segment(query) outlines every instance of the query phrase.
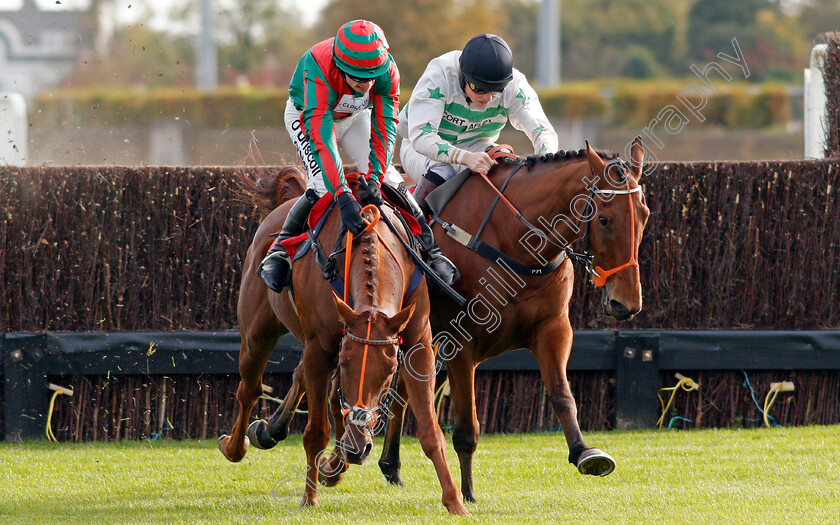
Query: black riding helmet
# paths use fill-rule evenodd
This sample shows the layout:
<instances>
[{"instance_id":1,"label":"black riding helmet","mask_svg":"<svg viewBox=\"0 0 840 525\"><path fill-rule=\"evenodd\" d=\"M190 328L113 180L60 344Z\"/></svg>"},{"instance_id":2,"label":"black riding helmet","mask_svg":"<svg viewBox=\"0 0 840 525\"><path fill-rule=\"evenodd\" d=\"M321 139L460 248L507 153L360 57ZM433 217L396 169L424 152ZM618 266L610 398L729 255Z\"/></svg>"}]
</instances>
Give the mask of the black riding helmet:
<instances>
[{"instance_id":1,"label":"black riding helmet","mask_svg":"<svg viewBox=\"0 0 840 525\"><path fill-rule=\"evenodd\" d=\"M469 82L471 90L501 92L513 78L512 69L512 53L510 48L504 40L498 36L491 34L480 34L469 40L465 46L459 60L462 87Z\"/></svg>"}]
</instances>

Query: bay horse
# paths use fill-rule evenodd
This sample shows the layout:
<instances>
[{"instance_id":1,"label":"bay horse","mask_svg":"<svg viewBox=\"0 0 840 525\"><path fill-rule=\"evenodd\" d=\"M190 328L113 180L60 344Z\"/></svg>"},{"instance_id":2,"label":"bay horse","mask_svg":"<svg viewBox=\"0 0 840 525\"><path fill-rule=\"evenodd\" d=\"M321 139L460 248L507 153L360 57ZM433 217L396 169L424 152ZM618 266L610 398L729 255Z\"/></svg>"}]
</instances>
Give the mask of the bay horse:
<instances>
[{"instance_id":1,"label":"bay horse","mask_svg":"<svg viewBox=\"0 0 840 525\"><path fill-rule=\"evenodd\" d=\"M380 405L398 369L399 344L411 349L412 360L418 359L422 370L433 373L435 365L428 317L430 306L425 278L412 290L408 289L415 266L394 232L378 223L379 208L368 206L362 212L369 226L353 241L348 232L347 248L339 260L339 267L346 267L344 299L339 298L316 265L312 249L293 264L293 292L278 294L269 289L256 271L274 239L270 234L279 231L294 200L291 196L303 193L301 173L291 165L265 180L241 173L239 184L260 208L263 218L245 258L237 310L241 339L239 366L241 379L236 392L239 410L230 435L221 436L218 447L227 459L234 462L242 460L250 443L259 448L269 448L276 444L263 420L248 424L252 408L262 393L262 374L278 338L287 330L304 343L303 358L295 373L295 380L309 395L308 422L302 438L307 458L306 484L301 505L318 506L317 489L319 481L329 486L339 483L349 463L361 464L371 452L374 421L388 414ZM418 436L424 452L434 464L443 492L442 502L451 514L469 514L445 460L446 444L433 407L433 383L403 376L400 382L423 428ZM332 246L338 235L341 219L337 212L326 216L319 238L324 246ZM326 403L332 373L336 370L330 406L335 427L336 446L330 455L326 449L331 435ZM405 240L409 236L398 220L392 220ZM385 205L381 213L394 214Z\"/></svg>"},{"instance_id":2,"label":"bay horse","mask_svg":"<svg viewBox=\"0 0 840 525\"><path fill-rule=\"evenodd\" d=\"M430 290L433 307L430 316L438 351L446 361L454 416L453 443L461 468L461 489L466 501L475 501L471 462L480 436L473 387L477 364L508 351L527 347L538 360L541 377L569 447L568 459L582 474L604 476L615 470L615 460L608 454L585 443L577 419L577 410L565 369L571 352L573 332L568 315L574 280L573 260L585 262L595 284L603 289L601 304L605 314L620 320L630 319L643 308L637 250L650 213L640 183L645 152L640 136L635 139L630 149L631 165L595 152L587 142L585 150L529 158L527 162L499 162L485 178L474 175L466 180L440 213L433 232L443 252L461 272L461 278L452 286L465 297L472 298L466 307L460 307L438 290ZM399 446L405 407L397 407L389 423L379 465L388 482L401 485ZM285 438L293 414L306 390L297 380L271 419L277 438ZM585 238L586 254L572 252L569 245ZM491 258L466 247L488 245ZM511 210L495 205L501 198Z\"/></svg>"}]
</instances>

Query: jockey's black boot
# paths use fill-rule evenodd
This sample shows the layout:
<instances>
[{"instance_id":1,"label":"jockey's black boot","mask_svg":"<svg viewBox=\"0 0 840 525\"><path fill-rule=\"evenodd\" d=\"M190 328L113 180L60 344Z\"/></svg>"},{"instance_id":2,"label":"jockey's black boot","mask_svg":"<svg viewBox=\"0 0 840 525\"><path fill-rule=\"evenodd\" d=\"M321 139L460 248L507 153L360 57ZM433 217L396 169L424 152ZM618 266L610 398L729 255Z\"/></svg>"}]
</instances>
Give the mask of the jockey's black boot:
<instances>
[{"instance_id":1,"label":"jockey's black boot","mask_svg":"<svg viewBox=\"0 0 840 525\"><path fill-rule=\"evenodd\" d=\"M427 217L415 198L400 184L399 191L404 194L409 207L408 211L413 215L420 225L421 231L417 237L421 245L421 252L427 263L434 272L439 275L446 284L451 285L460 278L459 271L451 261L445 257L434 239L432 231L427 221ZM438 186L432 185L432 189ZM426 180L425 177L420 181Z\"/></svg>"},{"instance_id":2,"label":"jockey's black boot","mask_svg":"<svg viewBox=\"0 0 840 525\"><path fill-rule=\"evenodd\" d=\"M426 202L426 196L445 181L437 174L433 172L429 172L421 178L414 188L413 197L420 209L427 218L432 213ZM420 222L426 222L425 220Z\"/></svg>"},{"instance_id":3,"label":"jockey's black boot","mask_svg":"<svg viewBox=\"0 0 840 525\"><path fill-rule=\"evenodd\" d=\"M301 234L310 211L317 199L312 197L308 191L305 195L301 196L289 211L280 233L258 268L258 273L271 290L281 294L285 286L290 284L291 259L280 241L294 237Z\"/></svg>"}]
</instances>

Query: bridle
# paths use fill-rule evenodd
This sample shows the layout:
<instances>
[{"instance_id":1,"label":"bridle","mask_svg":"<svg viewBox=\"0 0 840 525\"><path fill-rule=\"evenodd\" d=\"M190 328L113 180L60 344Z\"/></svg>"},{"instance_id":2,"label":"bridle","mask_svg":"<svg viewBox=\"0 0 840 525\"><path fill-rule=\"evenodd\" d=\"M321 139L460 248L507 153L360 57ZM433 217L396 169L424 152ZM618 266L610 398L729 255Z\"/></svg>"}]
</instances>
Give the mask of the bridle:
<instances>
[{"instance_id":1,"label":"bridle","mask_svg":"<svg viewBox=\"0 0 840 525\"><path fill-rule=\"evenodd\" d=\"M582 254L569 251L570 258L582 264L594 284L599 287L603 287L609 277L622 270L631 266L639 268L635 244L635 215L633 211L632 194L641 191L641 184L631 189L626 174L628 168L625 162L617 157L605 163L604 173L608 172L611 167L616 166L624 179L625 189L598 189L593 185L589 192L583 214L579 216L577 226L578 231L583 217L594 215L594 195L627 195L630 215L630 256L627 262L609 270L605 270L599 266L594 266L594 256L589 253L589 226L591 219L586 221L586 229L583 236L584 250ZM590 166L590 171L594 174Z\"/></svg>"},{"instance_id":2,"label":"bridle","mask_svg":"<svg viewBox=\"0 0 840 525\"><path fill-rule=\"evenodd\" d=\"M369 346L384 346L397 345L397 358L398 364L396 374L391 387L395 387L399 377L399 370L402 364L403 358L401 347L402 341L401 335L391 339L370 339L373 311L377 311L386 314L381 308L375 306L367 314L367 332L364 338L354 335L346 326L343 331L342 343L347 339L364 345L362 367L360 375L358 399L353 406L344 397L341 389L339 371L337 366L336 374L339 379L337 386L337 393L342 415L347 424L359 426L370 426L376 417L375 413L379 412L381 403L372 408L368 408L364 403L362 398L364 390L364 380Z\"/></svg>"},{"instance_id":3,"label":"bridle","mask_svg":"<svg viewBox=\"0 0 840 525\"><path fill-rule=\"evenodd\" d=\"M370 346L384 346L397 345L397 359L398 363L391 390L395 389L398 383L400 370L403 360L403 353L401 348L402 340L401 335L391 339L371 339L370 335L372 327L373 311L388 315L383 309L374 304L367 313L367 326L365 338L351 333L348 327L343 328L341 345L348 339L354 342L364 345L357 401L353 406L346 400L341 390L339 366L335 370L334 375L337 379L337 394L343 418L347 424L362 427L371 427L378 415L381 406L387 411L394 395L389 391L388 396L384 401L380 400L376 407L369 408L363 403L364 382L368 353ZM364 231L375 233L375 239L385 247L399 267L401 276L401 288L405 286L406 280L405 273L401 263L389 246L382 239L375 227L380 218L380 211L375 205L367 205L361 211L371 211L374 215L373 219L369 221L363 216L363 220L368 223ZM347 302L349 296L350 266L353 238L353 233L348 231L346 244L344 301ZM401 295L399 310L403 308Z\"/></svg>"}]
</instances>

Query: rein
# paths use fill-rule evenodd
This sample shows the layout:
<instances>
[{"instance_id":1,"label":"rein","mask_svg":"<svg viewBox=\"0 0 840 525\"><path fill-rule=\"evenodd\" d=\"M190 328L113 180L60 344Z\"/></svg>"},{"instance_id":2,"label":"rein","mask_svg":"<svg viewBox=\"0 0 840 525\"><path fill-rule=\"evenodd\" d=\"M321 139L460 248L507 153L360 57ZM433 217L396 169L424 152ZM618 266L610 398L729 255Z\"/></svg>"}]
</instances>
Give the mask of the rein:
<instances>
[{"instance_id":1,"label":"rein","mask_svg":"<svg viewBox=\"0 0 840 525\"><path fill-rule=\"evenodd\" d=\"M495 191L497 195L475 235L471 235L456 224L442 220L437 213L433 214L433 219L440 224L446 233L457 242L484 257L494 262L503 261L510 269L519 274L529 276L536 276L550 273L560 267L567 257L566 248L558 245L552 240L548 238L542 230L533 226L503 194L512 177L525 165L520 158L509 152L513 149L506 145L499 145L488 151L494 160L502 157L516 159L519 163L511 171L500 189L495 187L486 176L481 175L482 179ZM479 238L500 199L505 204L529 230L548 242L564 249L555 259L544 265L529 266L518 261L489 244L483 242Z\"/></svg>"}]
</instances>

